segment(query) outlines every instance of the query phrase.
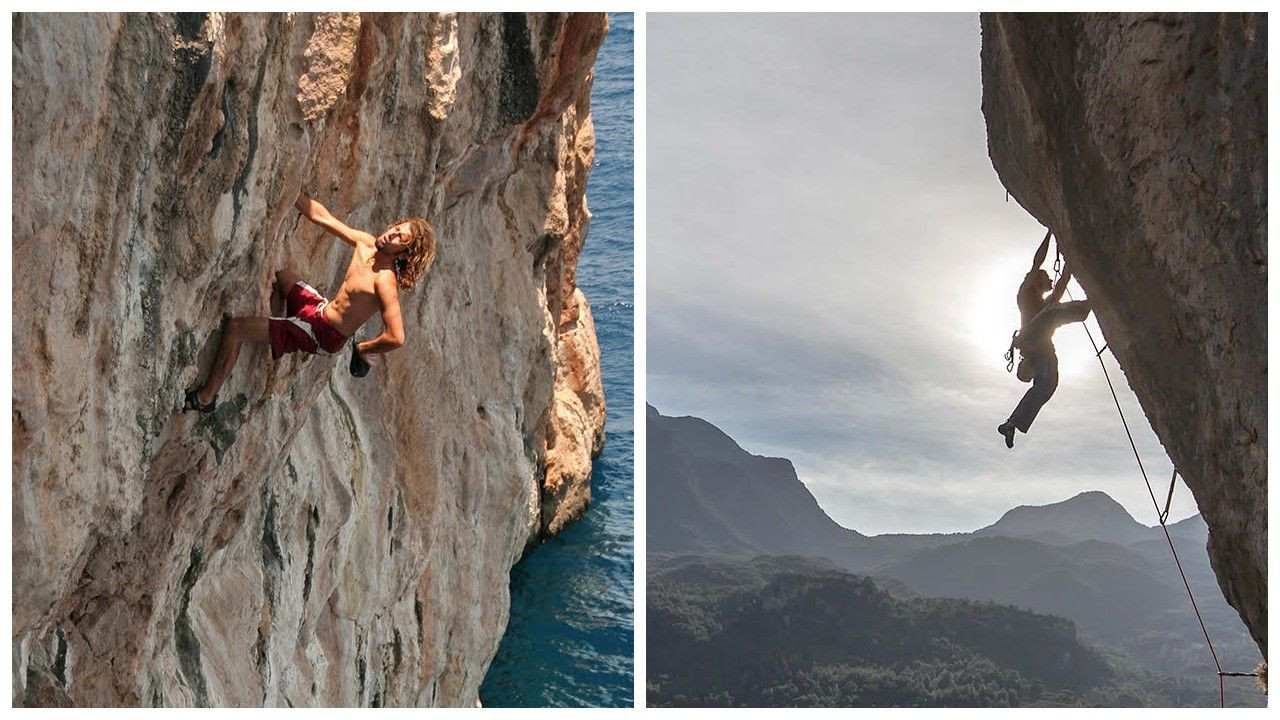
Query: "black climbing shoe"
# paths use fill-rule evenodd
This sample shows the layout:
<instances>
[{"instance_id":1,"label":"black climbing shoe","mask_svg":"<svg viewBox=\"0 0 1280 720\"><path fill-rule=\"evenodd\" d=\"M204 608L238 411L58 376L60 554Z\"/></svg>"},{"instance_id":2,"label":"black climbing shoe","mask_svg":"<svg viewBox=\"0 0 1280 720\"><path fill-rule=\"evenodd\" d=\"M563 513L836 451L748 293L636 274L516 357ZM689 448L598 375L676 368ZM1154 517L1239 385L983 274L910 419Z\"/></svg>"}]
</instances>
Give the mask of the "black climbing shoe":
<instances>
[{"instance_id":1,"label":"black climbing shoe","mask_svg":"<svg viewBox=\"0 0 1280 720\"><path fill-rule=\"evenodd\" d=\"M370 364L363 356L358 349L356 342L353 338L351 344L352 355L349 368L352 375L356 377L363 377L367 375L371 368Z\"/></svg>"},{"instance_id":2,"label":"black climbing shoe","mask_svg":"<svg viewBox=\"0 0 1280 720\"><path fill-rule=\"evenodd\" d=\"M199 388L190 390L186 393L184 404L182 411L184 413L193 410L202 413L208 413L214 410L217 402L216 395L213 401L202 405L199 401L197 395Z\"/></svg>"},{"instance_id":3,"label":"black climbing shoe","mask_svg":"<svg viewBox=\"0 0 1280 720\"><path fill-rule=\"evenodd\" d=\"M997 427L999 433L1004 436L1006 447L1012 449L1014 441L1015 427L1010 423L1004 423Z\"/></svg>"}]
</instances>

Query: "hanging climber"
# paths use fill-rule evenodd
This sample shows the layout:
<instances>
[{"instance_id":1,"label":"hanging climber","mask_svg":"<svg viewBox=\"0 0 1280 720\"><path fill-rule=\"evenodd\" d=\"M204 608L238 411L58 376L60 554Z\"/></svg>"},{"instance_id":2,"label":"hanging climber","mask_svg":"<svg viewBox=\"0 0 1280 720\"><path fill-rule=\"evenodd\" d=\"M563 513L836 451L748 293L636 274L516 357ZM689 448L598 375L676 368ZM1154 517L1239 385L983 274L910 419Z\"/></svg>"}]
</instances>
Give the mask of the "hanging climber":
<instances>
[{"instance_id":1,"label":"hanging climber","mask_svg":"<svg viewBox=\"0 0 1280 720\"><path fill-rule=\"evenodd\" d=\"M216 406L216 394L236 362L243 342L269 343L273 360L298 350L315 354L337 354L350 339L352 354L350 368L353 375L364 376L370 367L365 355L388 352L402 346L405 338L397 290L411 289L432 263L435 256L435 235L428 221L417 217L394 222L378 237L346 225L305 193L301 193L294 204L302 215L353 247L352 257L342 283L331 302L287 269L276 272L271 301L272 317L235 317L226 323L213 367L203 386L186 392L183 411L211 412ZM379 310L385 327L377 337L358 343L350 336Z\"/></svg>"},{"instance_id":2,"label":"hanging climber","mask_svg":"<svg viewBox=\"0 0 1280 720\"><path fill-rule=\"evenodd\" d=\"M1021 326L1006 357L1012 362L1014 347L1022 353L1016 374L1020 381L1033 383L1007 420L997 428L1004 437L1006 446L1012 449L1016 429L1026 433L1041 408L1055 392L1058 380L1058 363L1051 337L1059 326L1073 322L1082 322L1090 312L1089 300L1060 302L1072 276L1069 262L1055 286L1042 266L1047 256L1049 240L1053 234L1050 229L1036 252L1031 269L1024 278L1017 293L1017 302L1021 317Z\"/></svg>"}]
</instances>

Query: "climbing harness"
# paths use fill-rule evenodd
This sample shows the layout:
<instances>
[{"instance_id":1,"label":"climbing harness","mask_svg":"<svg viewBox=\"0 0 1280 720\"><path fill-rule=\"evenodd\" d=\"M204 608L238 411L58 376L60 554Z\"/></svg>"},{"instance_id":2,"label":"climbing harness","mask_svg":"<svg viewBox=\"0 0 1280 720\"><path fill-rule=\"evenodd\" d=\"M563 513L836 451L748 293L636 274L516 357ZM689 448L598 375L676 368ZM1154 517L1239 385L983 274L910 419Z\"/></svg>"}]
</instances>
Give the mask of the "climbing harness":
<instances>
[{"instance_id":1,"label":"climbing harness","mask_svg":"<svg viewBox=\"0 0 1280 720\"><path fill-rule=\"evenodd\" d=\"M1004 359L1008 362L1006 368L1007 372L1012 372L1015 364L1015 348L1017 347L1019 331L1015 331L1012 335L1010 345L1007 351L1004 355Z\"/></svg>"},{"instance_id":2,"label":"climbing harness","mask_svg":"<svg viewBox=\"0 0 1280 720\"><path fill-rule=\"evenodd\" d=\"M1084 328L1101 367L1143 478L1157 514L1160 526L1163 532L1195 613L1217 672L1219 687L1220 707L1225 707L1225 690L1224 677L1257 677L1257 672L1244 673L1224 671L1220 662L1177 552L1166 524L1177 475L1175 467L1164 509L1160 508L1121 406L1113 383L1101 355L1108 348L1106 344L1100 349L1087 325L1082 322ZM1055 263L1055 273L1059 271L1061 253ZM1074 302L1074 298L1068 287L1067 294Z\"/></svg>"}]
</instances>

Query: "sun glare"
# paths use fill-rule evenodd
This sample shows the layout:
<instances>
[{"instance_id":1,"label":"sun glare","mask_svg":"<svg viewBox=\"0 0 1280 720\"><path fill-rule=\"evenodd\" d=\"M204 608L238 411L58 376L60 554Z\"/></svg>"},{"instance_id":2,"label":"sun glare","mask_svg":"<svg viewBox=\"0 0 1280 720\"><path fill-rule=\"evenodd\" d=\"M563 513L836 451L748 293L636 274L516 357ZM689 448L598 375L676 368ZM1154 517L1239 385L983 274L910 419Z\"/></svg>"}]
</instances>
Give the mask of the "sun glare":
<instances>
[{"instance_id":1,"label":"sun glare","mask_svg":"<svg viewBox=\"0 0 1280 720\"><path fill-rule=\"evenodd\" d=\"M993 262L988 272L974 287L968 315L968 336L984 362L997 362L1008 348L1013 331L1019 327L1019 315L1016 303L1017 290L1030 265L1030 257L1023 255L1010 255ZM1087 370L1093 358L1093 350L1084 331L1076 324L1061 327L1053 338L1059 360L1059 374L1061 378L1077 377ZM1081 299L1086 295L1074 279L1068 287L1075 298ZM1046 262L1046 269L1052 273L1050 262ZM1087 321L1094 328L1092 314Z\"/></svg>"}]
</instances>

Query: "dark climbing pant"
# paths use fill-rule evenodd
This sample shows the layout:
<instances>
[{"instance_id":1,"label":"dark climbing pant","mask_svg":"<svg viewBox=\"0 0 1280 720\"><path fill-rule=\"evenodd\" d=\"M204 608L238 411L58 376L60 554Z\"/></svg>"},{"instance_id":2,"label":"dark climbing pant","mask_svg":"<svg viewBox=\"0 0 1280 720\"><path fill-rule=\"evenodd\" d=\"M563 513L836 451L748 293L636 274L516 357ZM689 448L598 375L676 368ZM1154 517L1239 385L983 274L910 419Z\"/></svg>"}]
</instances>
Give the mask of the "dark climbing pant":
<instances>
[{"instance_id":1,"label":"dark climbing pant","mask_svg":"<svg viewBox=\"0 0 1280 720\"><path fill-rule=\"evenodd\" d=\"M1058 361L1052 342L1053 333L1060 325L1083 321L1089 313L1089 306L1085 300L1064 303L1057 303L1044 309L1032 319L1025 330L1019 334L1019 344L1023 354L1032 364L1034 374L1032 386L1025 394L1007 421L1025 434L1040 410L1052 396L1058 384Z\"/></svg>"}]
</instances>

